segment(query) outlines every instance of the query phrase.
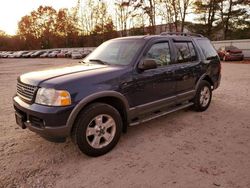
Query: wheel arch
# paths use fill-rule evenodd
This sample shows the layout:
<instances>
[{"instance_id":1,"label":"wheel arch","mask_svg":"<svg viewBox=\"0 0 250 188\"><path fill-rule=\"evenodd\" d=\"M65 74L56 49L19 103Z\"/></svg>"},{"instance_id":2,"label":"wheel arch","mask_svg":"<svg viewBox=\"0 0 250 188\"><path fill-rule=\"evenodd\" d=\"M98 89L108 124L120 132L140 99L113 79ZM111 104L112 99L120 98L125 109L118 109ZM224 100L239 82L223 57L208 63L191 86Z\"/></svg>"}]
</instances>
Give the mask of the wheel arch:
<instances>
[{"instance_id":1,"label":"wheel arch","mask_svg":"<svg viewBox=\"0 0 250 188\"><path fill-rule=\"evenodd\" d=\"M212 87L213 90L214 84L214 83L210 77L209 75L205 74L203 75L202 75L196 83L195 91L196 89L196 92L198 88L201 81L204 80L208 82Z\"/></svg>"},{"instance_id":2,"label":"wheel arch","mask_svg":"<svg viewBox=\"0 0 250 188\"><path fill-rule=\"evenodd\" d=\"M103 91L101 92L92 94L85 98L80 101L72 111L69 117L67 123L67 127L69 128L69 132L70 134L72 130L75 122L79 114L84 108L90 104L97 102L105 103L110 105L117 109L121 116L123 123L123 132L126 132L127 128L128 118L128 114L129 106L126 98L121 93L114 91Z\"/></svg>"}]
</instances>

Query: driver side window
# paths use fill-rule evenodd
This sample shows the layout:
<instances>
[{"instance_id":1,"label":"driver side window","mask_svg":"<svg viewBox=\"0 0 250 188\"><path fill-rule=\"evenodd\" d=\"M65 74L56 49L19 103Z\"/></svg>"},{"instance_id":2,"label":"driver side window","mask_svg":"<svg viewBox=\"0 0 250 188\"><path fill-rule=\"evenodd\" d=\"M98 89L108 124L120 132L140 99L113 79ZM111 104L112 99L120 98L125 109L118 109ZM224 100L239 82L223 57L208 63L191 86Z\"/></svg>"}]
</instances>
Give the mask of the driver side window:
<instances>
[{"instance_id":1,"label":"driver side window","mask_svg":"<svg viewBox=\"0 0 250 188\"><path fill-rule=\"evenodd\" d=\"M147 59L151 59L155 61L156 62L158 66L162 66L169 65L171 61L170 55L170 51L169 44L168 42L160 42L162 43L157 43L153 45L147 53L145 58Z\"/></svg>"}]
</instances>

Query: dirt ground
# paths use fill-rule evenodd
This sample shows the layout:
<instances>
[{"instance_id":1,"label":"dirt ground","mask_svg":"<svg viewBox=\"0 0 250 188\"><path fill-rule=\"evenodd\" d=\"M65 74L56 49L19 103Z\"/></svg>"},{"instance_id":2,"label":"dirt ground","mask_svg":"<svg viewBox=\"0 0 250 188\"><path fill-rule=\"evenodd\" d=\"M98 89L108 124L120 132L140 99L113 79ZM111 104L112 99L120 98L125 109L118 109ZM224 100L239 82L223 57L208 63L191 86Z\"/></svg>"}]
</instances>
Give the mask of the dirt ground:
<instances>
[{"instance_id":1,"label":"dirt ground","mask_svg":"<svg viewBox=\"0 0 250 188\"><path fill-rule=\"evenodd\" d=\"M222 70L223 75L220 88L213 93L213 99L210 107L206 112L200 113L194 112L188 109L173 113L166 116L128 129L128 133L123 135L119 143L112 151L105 155L97 158L90 158L80 152L76 146L68 139L66 143L52 143L43 139L31 131L20 129L15 123L11 97L15 94L16 76L29 71L54 66L77 63L77 61L66 59L0 59L0 181L0 187L132 187L140 187L203 188L221 187L226 188L245 188L250 187L250 64L223 63Z\"/></svg>"}]
</instances>

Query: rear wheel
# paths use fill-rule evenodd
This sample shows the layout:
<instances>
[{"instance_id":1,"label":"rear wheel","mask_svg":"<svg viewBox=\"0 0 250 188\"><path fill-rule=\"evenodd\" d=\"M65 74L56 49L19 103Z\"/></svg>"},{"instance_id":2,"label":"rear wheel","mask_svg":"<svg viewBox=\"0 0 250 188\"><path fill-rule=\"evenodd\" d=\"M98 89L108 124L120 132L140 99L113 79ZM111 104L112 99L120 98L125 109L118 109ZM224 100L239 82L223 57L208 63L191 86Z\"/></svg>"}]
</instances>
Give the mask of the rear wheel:
<instances>
[{"instance_id":1,"label":"rear wheel","mask_svg":"<svg viewBox=\"0 0 250 188\"><path fill-rule=\"evenodd\" d=\"M121 134L122 128L122 121L119 113L116 109L111 106L107 104L101 103L93 103L80 113L72 132L72 136L73 140L82 152L90 156L99 156L104 154L113 149L119 140Z\"/></svg>"},{"instance_id":2,"label":"rear wheel","mask_svg":"<svg viewBox=\"0 0 250 188\"><path fill-rule=\"evenodd\" d=\"M212 96L212 91L210 83L204 80L202 80L197 90L194 100L193 99L194 105L194 110L199 111L205 111L209 106L211 102Z\"/></svg>"}]
</instances>

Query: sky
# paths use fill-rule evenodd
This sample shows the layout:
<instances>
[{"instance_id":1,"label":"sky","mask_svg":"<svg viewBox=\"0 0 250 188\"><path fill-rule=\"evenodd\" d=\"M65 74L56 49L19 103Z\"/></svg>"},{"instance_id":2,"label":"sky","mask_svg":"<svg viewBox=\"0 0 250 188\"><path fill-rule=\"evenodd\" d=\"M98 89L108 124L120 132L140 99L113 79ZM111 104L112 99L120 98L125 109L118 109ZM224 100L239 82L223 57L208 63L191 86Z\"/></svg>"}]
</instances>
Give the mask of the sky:
<instances>
[{"instance_id":1,"label":"sky","mask_svg":"<svg viewBox=\"0 0 250 188\"><path fill-rule=\"evenodd\" d=\"M17 25L21 18L22 17L28 14L32 11L35 10L41 5L46 6L44 5L51 6L57 10L61 8L71 8L75 6L76 6L77 0L4 0L6 1L1 1L0 8L0 30L4 31L8 34L12 35L16 34L17 29Z\"/></svg>"},{"instance_id":2,"label":"sky","mask_svg":"<svg viewBox=\"0 0 250 188\"><path fill-rule=\"evenodd\" d=\"M58 10L61 8L69 8L69 9L76 6L77 2L77 0L6 0L1 2L0 7L0 30L2 30L8 34L11 35L15 35L17 31L18 23L21 19L24 16L30 14L33 10L37 10L37 9L40 5L45 6L51 6L55 9ZM187 21L193 21L194 16L190 13L187 17ZM110 4L112 4L113 0L105 0Z\"/></svg>"}]
</instances>

